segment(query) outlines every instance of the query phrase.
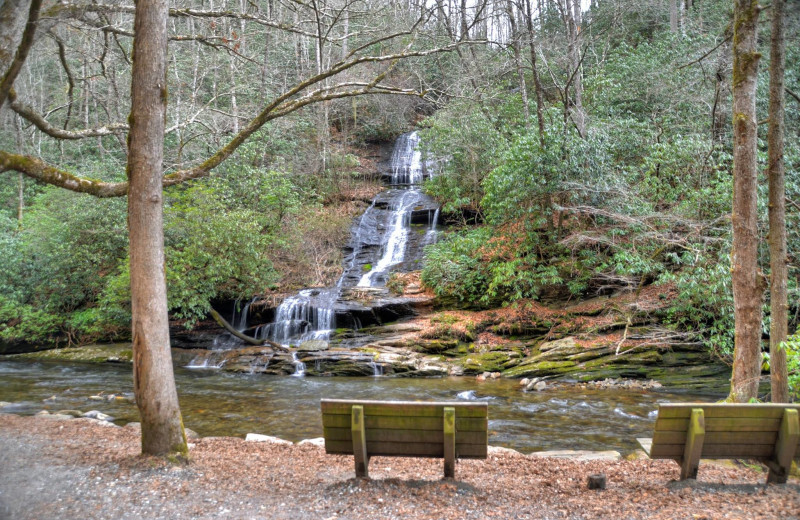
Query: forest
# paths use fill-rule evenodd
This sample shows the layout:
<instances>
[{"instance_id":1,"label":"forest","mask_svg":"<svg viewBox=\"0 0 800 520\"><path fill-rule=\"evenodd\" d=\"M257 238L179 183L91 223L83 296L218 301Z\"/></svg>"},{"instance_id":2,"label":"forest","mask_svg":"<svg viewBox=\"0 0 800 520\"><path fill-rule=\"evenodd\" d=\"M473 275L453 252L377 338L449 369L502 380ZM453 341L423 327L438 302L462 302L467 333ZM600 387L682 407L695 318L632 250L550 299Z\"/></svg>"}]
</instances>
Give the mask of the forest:
<instances>
[{"instance_id":1,"label":"forest","mask_svg":"<svg viewBox=\"0 0 800 520\"><path fill-rule=\"evenodd\" d=\"M446 231L426 250L420 278L440 309L475 311L512 308L527 302L553 306L654 287L659 303L651 312L663 331L700 344L724 362L732 362L736 333L732 272L735 130L734 98L736 30L733 2L718 0L480 0L475 2L368 0L283 1L176 0L168 11L163 152L163 233L169 316L173 323L190 330L220 301L247 301L256 295L279 300L305 287L332 287L340 277L350 228L381 187L375 151L410 130L418 130L421 152L432 172L423 189L440 204ZM131 339L131 276L126 185L130 146L134 19L132 3L114 0L102 3L33 1L42 14L25 59L13 61L7 34L0 34L0 65L19 63L0 113L0 351L82 345ZM797 333L800 303L800 4L785 5L784 122L786 289L785 323L790 336L779 346L787 353L790 396L800 398L800 337ZM765 373L769 371L771 248L769 160L772 13L768 2L756 22L755 102L757 127L756 270L764 282L757 300ZM6 21L15 2L5 0L0 12Z\"/></svg>"}]
</instances>

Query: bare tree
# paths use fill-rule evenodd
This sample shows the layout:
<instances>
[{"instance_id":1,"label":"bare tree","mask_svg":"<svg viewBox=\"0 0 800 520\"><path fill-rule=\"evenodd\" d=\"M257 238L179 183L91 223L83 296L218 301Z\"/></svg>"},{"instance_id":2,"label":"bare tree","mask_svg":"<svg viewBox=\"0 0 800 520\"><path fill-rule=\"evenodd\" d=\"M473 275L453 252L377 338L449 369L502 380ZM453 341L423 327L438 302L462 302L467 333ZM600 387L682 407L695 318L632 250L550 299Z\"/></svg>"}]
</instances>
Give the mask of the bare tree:
<instances>
[{"instance_id":1,"label":"bare tree","mask_svg":"<svg viewBox=\"0 0 800 520\"><path fill-rule=\"evenodd\" d=\"M736 402L745 402L757 397L761 362L761 304L764 287L764 278L758 267L757 192L757 137L756 94L757 72L760 55L757 51L757 32L760 9L757 0L736 0L734 10L733 79L734 186L732 224L733 228L733 246L731 255L735 326L734 362L729 400Z\"/></svg>"},{"instance_id":2,"label":"bare tree","mask_svg":"<svg viewBox=\"0 0 800 520\"><path fill-rule=\"evenodd\" d=\"M772 28L770 58L770 90L768 144L769 212L769 239L771 280L770 287L770 354L771 396L773 402L789 402L787 363L786 351L781 348L781 343L786 340L788 333L788 304L787 285L788 271L785 194L784 137L785 132L784 115L785 98L784 91L785 47L784 22L784 0L772 0Z\"/></svg>"}]
</instances>

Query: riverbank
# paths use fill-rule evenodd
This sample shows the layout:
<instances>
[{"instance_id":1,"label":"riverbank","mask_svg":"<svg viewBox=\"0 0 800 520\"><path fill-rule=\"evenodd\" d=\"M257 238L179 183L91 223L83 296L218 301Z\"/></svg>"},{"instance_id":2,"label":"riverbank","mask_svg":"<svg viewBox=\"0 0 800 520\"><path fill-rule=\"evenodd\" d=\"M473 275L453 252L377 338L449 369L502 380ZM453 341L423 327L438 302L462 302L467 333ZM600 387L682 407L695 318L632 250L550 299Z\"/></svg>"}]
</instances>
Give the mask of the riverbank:
<instances>
[{"instance_id":1,"label":"riverbank","mask_svg":"<svg viewBox=\"0 0 800 520\"><path fill-rule=\"evenodd\" d=\"M678 465L670 461L578 461L555 459L534 459L516 453L497 453L482 461L460 461L456 468L456 480L441 480L442 461L431 459L374 458L370 465L371 480L354 479L352 457L325 455L323 448L312 445L255 443L229 437L193 439L189 464L175 466L156 458L139 456L139 434L134 428L106 426L84 419L61 421L39 417L0 416L0 519L45 519L66 518L101 519L182 519L228 518L257 519L408 519L459 518L578 519L611 518L651 519L684 518L797 518L800 510L800 481L793 477L786 486L764 485L765 474L754 466L701 464L698 481L678 482ZM593 492L586 488L586 476L598 473L607 475L608 489Z\"/></svg>"}]
</instances>

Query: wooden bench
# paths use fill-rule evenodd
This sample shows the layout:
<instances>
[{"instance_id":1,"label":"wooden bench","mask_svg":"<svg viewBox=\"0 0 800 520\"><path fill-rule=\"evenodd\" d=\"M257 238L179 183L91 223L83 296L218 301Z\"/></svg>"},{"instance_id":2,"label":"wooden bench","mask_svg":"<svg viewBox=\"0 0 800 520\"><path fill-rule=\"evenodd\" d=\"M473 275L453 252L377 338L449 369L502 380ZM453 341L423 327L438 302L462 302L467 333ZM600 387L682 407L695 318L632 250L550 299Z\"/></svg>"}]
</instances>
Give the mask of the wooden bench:
<instances>
[{"instance_id":1,"label":"wooden bench","mask_svg":"<svg viewBox=\"0 0 800 520\"><path fill-rule=\"evenodd\" d=\"M488 446L488 403L373 401L359 401L322 399L321 406L326 454L354 454L356 477L368 477L369 458L373 456L398 456L444 458L444 478L454 478L456 458L486 458Z\"/></svg>"},{"instance_id":2,"label":"wooden bench","mask_svg":"<svg viewBox=\"0 0 800 520\"><path fill-rule=\"evenodd\" d=\"M660 404L652 439L637 439L649 456L654 459L675 459L681 467L681 479L696 478L700 459L754 459L764 462L769 468L767 482L785 483L791 468L792 460L800 456L800 426L798 422L799 404L721 404L690 403L686 404Z\"/></svg>"}]
</instances>

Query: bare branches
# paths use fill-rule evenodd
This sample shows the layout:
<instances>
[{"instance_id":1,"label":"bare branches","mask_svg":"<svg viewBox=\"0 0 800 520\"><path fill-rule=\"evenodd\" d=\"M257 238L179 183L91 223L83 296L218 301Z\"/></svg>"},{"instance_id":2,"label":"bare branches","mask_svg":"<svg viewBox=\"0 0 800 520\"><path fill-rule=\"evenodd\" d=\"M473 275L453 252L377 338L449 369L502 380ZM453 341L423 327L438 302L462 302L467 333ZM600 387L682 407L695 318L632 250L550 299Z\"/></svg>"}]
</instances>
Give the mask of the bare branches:
<instances>
[{"instance_id":1,"label":"bare branches","mask_svg":"<svg viewBox=\"0 0 800 520\"><path fill-rule=\"evenodd\" d=\"M53 126L43 117L28 106L19 101L15 92L12 88L9 93L10 108L19 115L36 126L42 132L54 138L68 140L76 140L91 137L97 137L109 135L128 130L128 125L123 123L113 123L96 128L90 128L82 130L67 130Z\"/></svg>"}]
</instances>

